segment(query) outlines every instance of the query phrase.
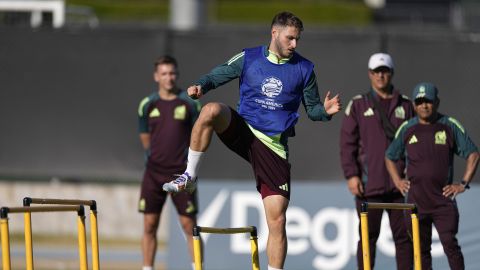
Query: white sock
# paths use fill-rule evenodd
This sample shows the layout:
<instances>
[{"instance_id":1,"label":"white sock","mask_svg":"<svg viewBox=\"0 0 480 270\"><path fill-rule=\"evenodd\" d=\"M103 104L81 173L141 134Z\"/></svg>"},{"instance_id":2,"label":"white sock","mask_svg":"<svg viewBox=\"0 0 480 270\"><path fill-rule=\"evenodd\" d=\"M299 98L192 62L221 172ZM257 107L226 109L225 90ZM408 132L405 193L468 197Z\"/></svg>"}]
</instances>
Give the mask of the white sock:
<instances>
[{"instance_id":1,"label":"white sock","mask_svg":"<svg viewBox=\"0 0 480 270\"><path fill-rule=\"evenodd\" d=\"M142 270L153 270L153 266L144 266L143 265Z\"/></svg>"},{"instance_id":2,"label":"white sock","mask_svg":"<svg viewBox=\"0 0 480 270\"><path fill-rule=\"evenodd\" d=\"M269 265L268 266L268 270L284 270L282 269L272 267Z\"/></svg>"},{"instance_id":3,"label":"white sock","mask_svg":"<svg viewBox=\"0 0 480 270\"><path fill-rule=\"evenodd\" d=\"M188 157L188 161L186 171L192 178L193 180L196 176L197 178L199 168L203 157L204 152L201 152L195 151L190 148L189 147Z\"/></svg>"}]
</instances>

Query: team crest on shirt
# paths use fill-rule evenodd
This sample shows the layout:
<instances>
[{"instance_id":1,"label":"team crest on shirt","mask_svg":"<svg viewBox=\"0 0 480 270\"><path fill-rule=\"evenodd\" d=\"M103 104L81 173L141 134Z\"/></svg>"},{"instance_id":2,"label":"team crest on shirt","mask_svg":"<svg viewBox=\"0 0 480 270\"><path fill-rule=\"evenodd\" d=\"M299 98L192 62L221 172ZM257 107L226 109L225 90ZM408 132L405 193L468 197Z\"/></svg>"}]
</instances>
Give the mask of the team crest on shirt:
<instances>
[{"instance_id":1,"label":"team crest on shirt","mask_svg":"<svg viewBox=\"0 0 480 270\"><path fill-rule=\"evenodd\" d=\"M265 79L263 81L261 86L262 92L264 95L270 98L274 98L280 94L283 88L283 84L281 80L277 78L272 76Z\"/></svg>"},{"instance_id":2,"label":"team crest on shirt","mask_svg":"<svg viewBox=\"0 0 480 270\"><path fill-rule=\"evenodd\" d=\"M403 107L402 106L398 106L395 110L395 117L401 119L405 119L405 111Z\"/></svg>"},{"instance_id":3,"label":"team crest on shirt","mask_svg":"<svg viewBox=\"0 0 480 270\"><path fill-rule=\"evenodd\" d=\"M446 143L447 136L445 131L443 130L444 131L439 131L435 133L435 144L440 144L445 145Z\"/></svg>"},{"instance_id":4,"label":"team crest on shirt","mask_svg":"<svg viewBox=\"0 0 480 270\"><path fill-rule=\"evenodd\" d=\"M182 106L177 106L174 110L174 119L180 120L184 120L186 116L186 111L187 113L186 106L184 105L180 105Z\"/></svg>"}]
</instances>

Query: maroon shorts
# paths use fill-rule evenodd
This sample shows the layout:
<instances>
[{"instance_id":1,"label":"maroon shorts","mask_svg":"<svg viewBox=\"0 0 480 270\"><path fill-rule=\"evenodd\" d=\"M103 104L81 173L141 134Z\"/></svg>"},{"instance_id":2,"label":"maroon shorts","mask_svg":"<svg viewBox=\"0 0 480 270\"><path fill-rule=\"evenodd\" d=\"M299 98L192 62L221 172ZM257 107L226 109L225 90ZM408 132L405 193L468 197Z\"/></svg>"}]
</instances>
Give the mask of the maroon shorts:
<instances>
[{"instance_id":1,"label":"maroon shorts","mask_svg":"<svg viewBox=\"0 0 480 270\"><path fill-rule=\"evenodd\" d=\"M230 108L231 112L231 119L230 124L226 130L218 136L223 143L231 150L236 153L250 163L253 169L256 181L256 187L258 191L264 198L270 195L281 195L290 200L290 165L288 160L284 159L270 149L257 138L255 136L240 115L234 110Z\"/></svg>"},{"instance_id":2,"label":"maroon shorts","mask_svg":"<svg viewBox=\"0 0 480 270\"><path fill-rule=\"evenodd\" d=\"M139 212L148 213L156 213L161 214L164 205L168 195L168 193L163 190L163 184L171 181L176 177L172 175L165 175L148 168L145 170L141 188L141 193L138 208ZM197 190L192 194L185 192L180 192L172 195L171 198L179 214L187 216L196 216L198 209Z\"/></svg>"}]
</instances>

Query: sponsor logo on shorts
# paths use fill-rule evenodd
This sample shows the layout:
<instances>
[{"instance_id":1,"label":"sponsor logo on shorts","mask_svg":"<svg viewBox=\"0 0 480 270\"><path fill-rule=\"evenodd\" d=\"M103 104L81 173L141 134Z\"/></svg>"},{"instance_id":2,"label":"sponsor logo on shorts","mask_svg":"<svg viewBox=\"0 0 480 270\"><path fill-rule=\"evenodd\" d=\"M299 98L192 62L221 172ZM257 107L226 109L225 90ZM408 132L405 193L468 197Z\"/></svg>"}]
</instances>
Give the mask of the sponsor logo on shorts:
<instances>
[{"instance_id":1,"label":"sponsor logo on shorts","mask_svg":"<svg viewBox=\"0 0 480 270\"><path fill-rule=\"evenodd\" d=\"M193 213L196 209L195 205L190 201L188 201L187 204L186 213Z\"/></svg>"},{"instance_id":2,"label":"sponsor logo on shorts","mask_svg":"<svg viewBox=\"0 0 480 270\"><path fill-rule=\"evenodd\" d=\"M284 184L278 187L283 190L288 192L289 191L288 184Z\"/></svg>"},{"instance_id":3,"label":"sponsor logo on shorts","mask_svg":"<svg viewBox=\"0 0 480 270\"><path fill-rule=\"evenodd\" d=\"M139 211L145 211L146 206L146 202L144 198L142 198L139 202L139 203L138 207Z\"/></svg>"}]
</instances>

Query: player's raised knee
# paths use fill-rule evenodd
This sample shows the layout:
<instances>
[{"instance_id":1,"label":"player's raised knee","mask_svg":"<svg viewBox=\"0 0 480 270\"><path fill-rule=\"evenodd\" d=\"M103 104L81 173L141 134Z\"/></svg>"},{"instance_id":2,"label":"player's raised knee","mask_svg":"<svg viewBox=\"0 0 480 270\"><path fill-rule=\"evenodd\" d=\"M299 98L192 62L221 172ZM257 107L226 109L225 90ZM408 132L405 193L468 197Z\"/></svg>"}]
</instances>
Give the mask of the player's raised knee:
<instances>
[{"instance_id":1,"label":"player's raised knee","mask_svg":"<svg viewBox=\"0 0 480 270\"><path fill-rule=\"evenodd\" d=\"M203 107L200 114L200 118L202 118L205 120L212 120L214 119L221 114L222 110L222 105L221 103L211 102L212 103L208 103L205 105Z\"/></svg>"}]
</instances>

